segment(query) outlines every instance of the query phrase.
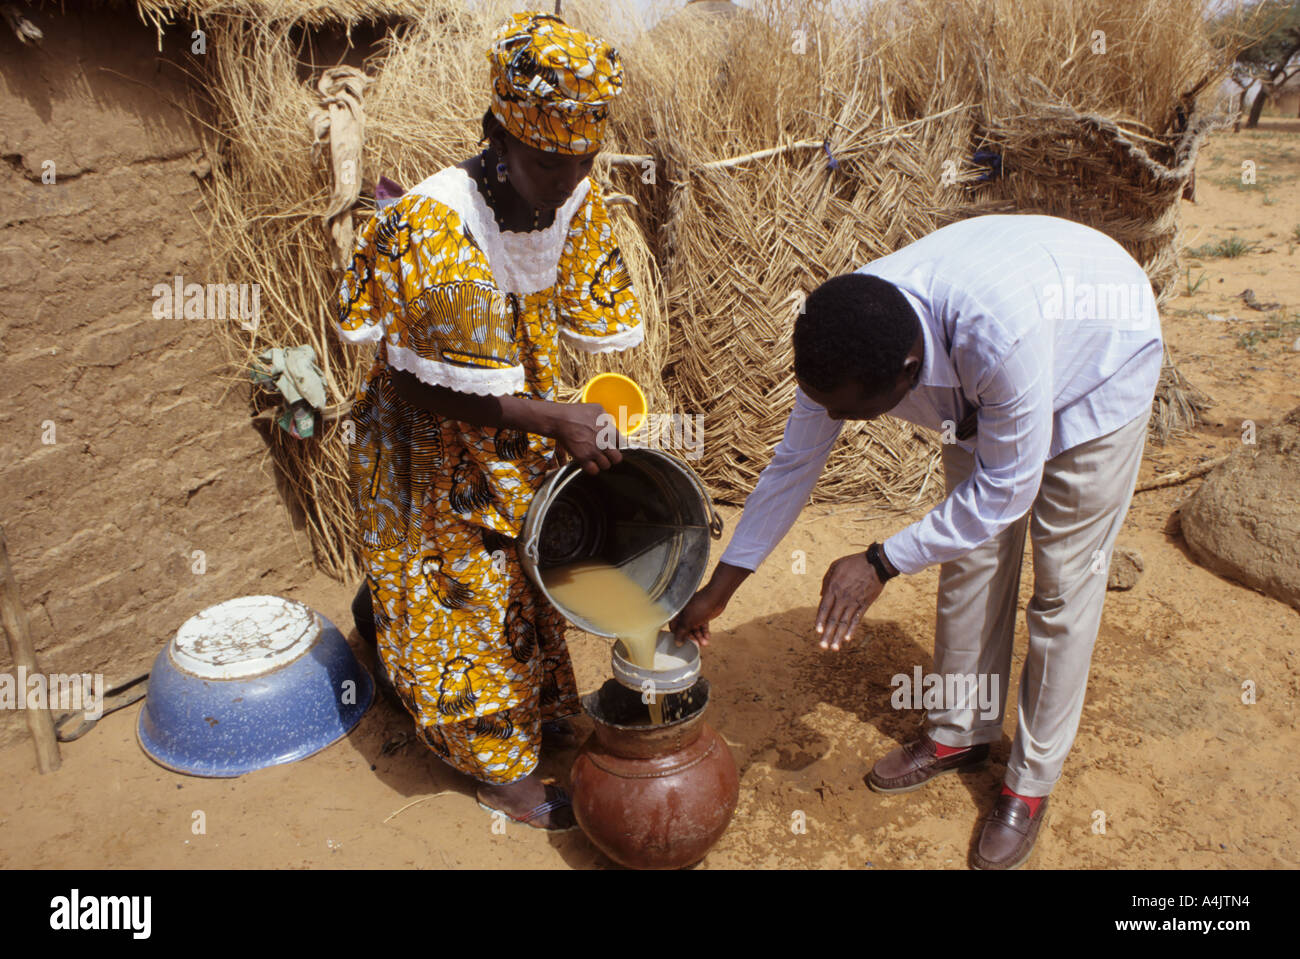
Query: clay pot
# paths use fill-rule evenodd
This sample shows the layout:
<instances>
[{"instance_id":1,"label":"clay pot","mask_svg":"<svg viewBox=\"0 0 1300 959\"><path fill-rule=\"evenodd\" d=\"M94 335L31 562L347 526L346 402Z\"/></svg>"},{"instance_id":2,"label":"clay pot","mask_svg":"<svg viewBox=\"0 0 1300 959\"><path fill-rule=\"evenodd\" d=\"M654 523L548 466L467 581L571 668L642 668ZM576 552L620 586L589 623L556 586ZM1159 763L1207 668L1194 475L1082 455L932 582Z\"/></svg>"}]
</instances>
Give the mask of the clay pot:
<instances>
[{"instance_id":1,"label":"clay pot","mask_svg":"<svg viewBox=\"0 0 1300 959\"><path fill-rule=\"evenodd\" d=\"M582 698L583 708L595 723L594 731L582 748L572 769L572 800L576 820L593 844L615 862L635 869L675 869L699 862L720 838L730 821L738 801L738 770L728 745L703 719L709 691L708 681L700 678L687 692L662 696L665 722L657 726L630 724L646 718L647 708L638 694L609 679L601 689Z\"/></svg>"}]
</instances>

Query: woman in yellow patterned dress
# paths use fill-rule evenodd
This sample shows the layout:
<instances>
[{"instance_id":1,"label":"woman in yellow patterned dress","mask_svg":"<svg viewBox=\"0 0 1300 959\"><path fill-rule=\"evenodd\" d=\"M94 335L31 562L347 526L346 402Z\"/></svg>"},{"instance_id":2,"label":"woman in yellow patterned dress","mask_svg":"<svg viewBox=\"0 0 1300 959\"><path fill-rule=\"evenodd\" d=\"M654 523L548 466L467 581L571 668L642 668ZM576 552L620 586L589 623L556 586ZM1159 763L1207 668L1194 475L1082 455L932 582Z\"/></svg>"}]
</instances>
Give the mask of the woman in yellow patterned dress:
<instances>
[{"instance_id":1,"label":"woman in yellow patterned dress","mask_svg":"<svg viewBox=\"0 0 1300 959\"><path fill-rule=\"evenodd\" d=\"M347 342L381 344L352 414L357 426L351 457L351 479L380 657L422 740L450 765L477 780L479 804L541 828L571 828L567 796L536 774L544 723L578 712L576 686L564 638L564 621L522 572L513 547L532 497L561 450L590 473L610 467L621 459L617 448L601 448L599 405L556 403L559 341L600 353L635 346L643 337L640 312L597 185L588 176L622 80L617 51L546 14L515 14L490 45L492 100L484 121L485 152L431 176L370 219L359 235L352 265L341 283L339 329Z\"/></svg>"}]
</instances>

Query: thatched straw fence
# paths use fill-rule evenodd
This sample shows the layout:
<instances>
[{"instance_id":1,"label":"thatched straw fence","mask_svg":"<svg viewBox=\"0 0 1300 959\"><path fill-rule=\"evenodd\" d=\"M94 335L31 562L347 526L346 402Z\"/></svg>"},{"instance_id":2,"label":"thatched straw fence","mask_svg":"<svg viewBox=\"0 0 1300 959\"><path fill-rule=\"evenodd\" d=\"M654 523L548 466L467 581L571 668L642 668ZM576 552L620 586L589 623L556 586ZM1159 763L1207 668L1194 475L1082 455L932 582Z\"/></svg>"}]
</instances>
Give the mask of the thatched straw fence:
<instances>
[{"instance_id":1,"label":"thatched straw fence","mask_svg":"<svg viewBox=\"0 0 1300 959\"><path fill-rule=\"evenodd\" d=\"M619 42L629 78L598 179L630 201L615 207L616 227L647 310L651 337L629 356L566 357L563 370L569 390L595 369L621 369L644 384L657 411L704 414L705 453L698 469L720 500L743 501L780 435L794 390L789 341L800 298L826 278L889 252L953 219L992 209L1049 212L1094 224L1127 245L1161 288L1176 258L1178 201L1208 123L1195 109L1225 68L1191 0L888 0L838 20L817 0L775 0L753 12L727 18L677 17L634 39L597 4L564 7L570 21ZM321 358L332 406L314 439L301 442L271 427L275 457L308 519L320 568L344 578L356 570L346 478L346 411L373 353L342 345L333 332L337 271L331 268L333 242L322 222L333 184L328 158L313 160L308 116L321 97L300 66L302 10L346 21L367 4L263 4L263 16L209 10L208 84L212 94L213 238L226 282L259 282L264 314L256 333L228 328L235 377L265 347L311 343ZM511 3L469 13L454 0L430 0L404 15L366 69L363 198L354 215L367 217L373 183L381 173L407 186L476 151L486 87L485 40ZM937 446L909 424L888 420L847 427L815 495L901 505L937 496ZM998 156L1002 175L994 178L976 154ZM275 398L257 393L255 409L274 406Z\"/></svg>"}]
</instances>

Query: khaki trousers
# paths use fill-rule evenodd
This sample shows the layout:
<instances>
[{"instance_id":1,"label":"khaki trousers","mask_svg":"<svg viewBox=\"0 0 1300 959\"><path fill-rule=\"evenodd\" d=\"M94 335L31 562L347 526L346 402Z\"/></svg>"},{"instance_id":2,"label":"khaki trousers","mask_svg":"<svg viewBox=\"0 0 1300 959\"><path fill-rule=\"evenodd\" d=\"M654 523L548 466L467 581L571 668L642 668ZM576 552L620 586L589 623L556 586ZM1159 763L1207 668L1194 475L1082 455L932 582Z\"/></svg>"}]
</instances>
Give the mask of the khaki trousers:
<instances>
[{"instance_id":1,"label":"khaki trousers","mask_svg":"<svg viewBox=\"0 0 1300 959\"><path fill-rule=\"evenodd\" d=\"M1093 648L1101 619L1113 546L1130 505L1144 447L1148 417L1144 415L1115 431L1062 453L1045 463L1040 490L1029 513L991 540L959 559L940 566L934 671L943 676L975 674L987 683L997 677L996 717L983 718L978 708L944 708L927 712L927 732L938 743L956 747L994 742L1000 739L1009 678L1025 533L1030 530L1035 589L1026 611L1030 643L1020 682L1018 725L1007 766L1004 785L1025 796L1047 796L1059 778L1080 720ZM950 491L973 470L973 455L950 443L943 450L946 485Z\"/></svg>"}]
</instances>

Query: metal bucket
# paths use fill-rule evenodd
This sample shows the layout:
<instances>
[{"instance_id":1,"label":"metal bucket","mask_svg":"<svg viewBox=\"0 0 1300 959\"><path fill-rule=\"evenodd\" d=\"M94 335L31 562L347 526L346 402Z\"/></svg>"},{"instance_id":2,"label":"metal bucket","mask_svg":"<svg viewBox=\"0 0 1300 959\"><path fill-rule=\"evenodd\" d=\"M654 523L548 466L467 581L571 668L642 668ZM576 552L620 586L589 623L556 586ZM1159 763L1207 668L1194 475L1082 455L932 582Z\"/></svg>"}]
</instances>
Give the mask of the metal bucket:
<instances>
[{"instance_id":1,"label":"metal bucket","mask_svg":"<svg viewBox=\"0 0 1300 959\"><path fill-rule=\"evenodd\" d=\"M573 624L596 635L613 636L557 602L545 586L543 571L581 561L601 561L619 567L667 610L669 619L679 613L700 585L707 567L710 538L721 538L722 525L699 478L683 460L650 447L622 449L622 462L593 476L571 463L551 473L539 488L527 512L517 546L522 567L546 597Z\"/></svg>"}]
</instances>

